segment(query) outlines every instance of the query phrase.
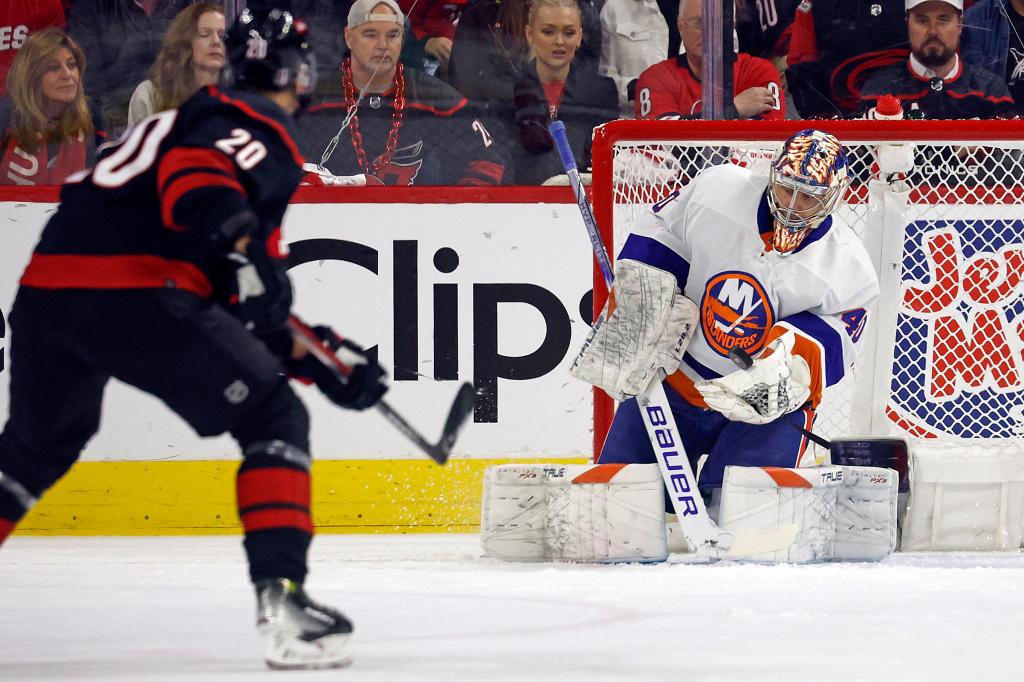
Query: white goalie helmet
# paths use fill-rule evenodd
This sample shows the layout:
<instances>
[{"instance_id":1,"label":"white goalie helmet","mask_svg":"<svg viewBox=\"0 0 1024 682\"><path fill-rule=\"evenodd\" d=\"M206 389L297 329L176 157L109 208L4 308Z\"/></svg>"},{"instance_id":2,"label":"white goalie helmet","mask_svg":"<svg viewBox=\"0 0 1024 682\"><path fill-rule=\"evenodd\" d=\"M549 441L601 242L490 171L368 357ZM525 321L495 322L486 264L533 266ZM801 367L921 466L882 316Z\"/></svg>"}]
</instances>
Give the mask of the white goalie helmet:
<instances>
[{"instance_id":1,"label":"white goalie helmet","mask_svg":"<svg viewBox=\"0 0 1024 682\"><path fill-rule=\"evenodd\" d=\"M805 129L796 133L786 140L782 149L771 165L769 186L767 194L768 205L775 222L773 246L779 253L787 254L795 250L809 233L833 213L843 199L848 185L846 150L836 137L821 130Z\"/></svg>"}]
</instances>

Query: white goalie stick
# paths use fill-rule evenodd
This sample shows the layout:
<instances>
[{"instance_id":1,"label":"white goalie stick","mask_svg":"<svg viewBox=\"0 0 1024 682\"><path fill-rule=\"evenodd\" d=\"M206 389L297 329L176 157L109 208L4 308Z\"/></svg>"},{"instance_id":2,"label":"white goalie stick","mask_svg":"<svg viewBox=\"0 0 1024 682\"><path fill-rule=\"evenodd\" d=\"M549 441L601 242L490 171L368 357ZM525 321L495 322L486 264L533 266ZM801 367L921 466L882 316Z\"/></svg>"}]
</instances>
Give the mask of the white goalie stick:
<instances>
[{"instance_id":1,"label":"white goalie stick","mask_svg":"<svg viewBox=\"0 0 1024 682\"><path fill-rule=\"evenodd\" d=\"M786 526L773 531L744 529L734 534L721 530L709 515L684 447L661 380L656 378L637 398L637 404L683 535L695 554L714 559L763 554L784 549L794 542L796 531ZM613 272L591 209L584 192L564 124L560 121L553 121L549 128L573 191L596 258L610 292L613 284ZM593 325L598 328L604 321L603 314Z\"/></svg>"},{"instance_id":2,"label":"white goalie stick","mask_svg":"<svg viewBox=\"0 0 1024 682\"><path fill-rule=\"evenodd\" d=\"M442 465L446 463L459 431L473 412L474 402L474 390L472 384L465 382L460 387L451 406L440 437L437 443L431 443L400 414L384 400L378 401L374 406L385 418L391 424L438 464ZM305 348L318 360L337 374L345 381L351 373L351 368L347 365L319 338L315 332L293 315L288 322L289 328L301 345Z\"/></svg>"}]
</instances>

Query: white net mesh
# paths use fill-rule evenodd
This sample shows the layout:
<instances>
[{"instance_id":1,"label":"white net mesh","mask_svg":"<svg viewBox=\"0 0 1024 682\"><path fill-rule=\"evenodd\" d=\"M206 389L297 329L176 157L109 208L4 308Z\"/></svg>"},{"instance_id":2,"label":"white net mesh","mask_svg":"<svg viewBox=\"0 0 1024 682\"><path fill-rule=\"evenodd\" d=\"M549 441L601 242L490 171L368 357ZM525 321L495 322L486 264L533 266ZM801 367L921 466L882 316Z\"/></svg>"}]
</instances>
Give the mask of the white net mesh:
<instances>
[{"instance_id":1,"label":"white net mesh","mask_svg":"<svg viewBox=\"0 0 1024 682\"><path fill-rule=\"evenodd\" d=\"M836 131L847 146L851 164L851 187L837 214L863 239L878 268L883 294L853 374L826 391L815 430L825 437L897 434L923 443L940 442L955 446L980 445L1024 453L1024 172L1024 142L1010 140L973 143L927 139L908 133L904 139L885 142L913 144L914 169L888 183L875 177L878 140L846 138ZM712 164L737 163L767 174L767 165L787 134L760 136L761 140L731 139L692 142L672 140L665 122L651 122L650 132L610 144L610 163L601 164L597 155L608 152L595 145L595 193L611 192L611 214L597 217L612 222L617 253L638 214Z\"/></svg>"}]
</instances>

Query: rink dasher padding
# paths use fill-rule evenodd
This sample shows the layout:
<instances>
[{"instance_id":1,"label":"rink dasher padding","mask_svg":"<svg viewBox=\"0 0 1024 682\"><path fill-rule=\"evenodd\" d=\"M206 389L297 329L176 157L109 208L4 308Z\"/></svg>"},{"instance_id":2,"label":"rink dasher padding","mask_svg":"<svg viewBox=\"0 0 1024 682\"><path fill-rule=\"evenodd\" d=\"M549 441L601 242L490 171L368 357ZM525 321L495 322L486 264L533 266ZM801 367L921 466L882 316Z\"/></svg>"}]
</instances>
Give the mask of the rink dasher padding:
<instances>
[{"instance_id":1,"label":"rink dasher padding","mask_svg":"<svg viewBox=\"0 0 1024 682\"><path fill-rule=\"evenodd\" d=\"M465 428L445 469L431 463L376 413L358 414L336 408L311 387L295 387L311 412L314 465L314 519L321 532L365 532L466 531L478 528L481 481L486 465L516 461L583 463L592 457L592 395L589 387L568 377L567 369L589 326L592 255L571 191L567 187L409 188L301 188L285 220L283 234L291 250L290 270L296 288L296 311L310 321L328 323L366 346L376 346L383 365L395 371L388 401L431 440L436 437L459 381L472 381L479 393L473 421ZM202 440L155 399L115 381L108 386L101 428L72 472L46 495L18 529L22 534L214 534L239 532L233 492L239 449L228 436ZM8 318L18 279L46 219L59 200L56 188L0 188L0 345L0 421L6 421L10 331Z\"/></svg>"},{"instance_id":2,"label":"rink dasher padding","mask_svg":"<svg viewBox=\"0 0 1024 682\"><path fill-rule=\"evenodd\" d=\"M208 535L241 534L235 503L235 477L238 461L197 460L172 462L79 462L22 521L16 533L24 535ZM323 460L313 462L312 514L318 533L348 533L475 532L479 529L483 474L488 466L510 463L509 459L456 459L441 467L428 460ZM585 463L584 458L530 459L515 459L527 463Z\"/></svg>"}]
</instances>

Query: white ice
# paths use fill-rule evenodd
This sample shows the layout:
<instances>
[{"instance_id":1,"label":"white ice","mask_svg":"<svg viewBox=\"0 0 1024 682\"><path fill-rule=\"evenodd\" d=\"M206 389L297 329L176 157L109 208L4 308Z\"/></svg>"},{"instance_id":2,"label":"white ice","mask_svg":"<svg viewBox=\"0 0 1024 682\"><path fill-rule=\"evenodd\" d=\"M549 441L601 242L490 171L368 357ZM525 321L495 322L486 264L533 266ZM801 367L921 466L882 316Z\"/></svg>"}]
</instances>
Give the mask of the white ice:
<instances>
[{"instance_id":1,"label":"white ice","mask_svg":"<svg viewBox=\"0 0 1024 682\"><path fill-rule=\"evenodd\" d=\"M0 680L227 680L272 679L369 681L654 680L787 680L951 680L977 682L1020 680L1024 669L1024 556L1017 554L899 554L879 564L830 564L803 566L674 563L654 565L509 564L481 557L477 537L470 535L320 536L311 553L310 595L344 610L355 622L354 665L343 670L291 673L264 670L239 538L11 538L0 551Z\"/></svg>"}]
</instances>

